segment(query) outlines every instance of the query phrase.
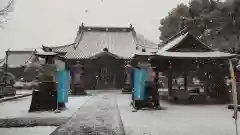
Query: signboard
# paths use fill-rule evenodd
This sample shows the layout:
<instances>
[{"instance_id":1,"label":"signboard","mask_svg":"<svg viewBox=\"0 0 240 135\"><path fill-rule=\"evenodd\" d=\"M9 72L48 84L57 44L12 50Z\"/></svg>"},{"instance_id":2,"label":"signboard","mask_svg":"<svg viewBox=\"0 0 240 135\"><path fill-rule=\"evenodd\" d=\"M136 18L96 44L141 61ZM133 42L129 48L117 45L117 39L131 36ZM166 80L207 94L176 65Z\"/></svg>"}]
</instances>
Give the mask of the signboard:
<instances>
[{"instance_id":1,"label":"signboard","mask_svg":"<svg viewBox=\"0 0 240 135\"><path fill-rule=\"evenodd\" d=\"M57 101L60 102L68 102L68 94L70 87L70 72L67 70L58 70L57 73L57 79L58 83L57 92Z\"/></svg>"},{"instance_id":2,"label":"signboard","mask_svg":"<svg viewBox=\"0 0 240 135\"><path fill-rule=\"evenodd\" d=\"M145 69L141 69L135 68L134 71L134 94L133 92L134 96L134 100L145 100L146 95L145 88L146 83L145 83L147 79L147 71Z\"/></svg>"}]
</instances>

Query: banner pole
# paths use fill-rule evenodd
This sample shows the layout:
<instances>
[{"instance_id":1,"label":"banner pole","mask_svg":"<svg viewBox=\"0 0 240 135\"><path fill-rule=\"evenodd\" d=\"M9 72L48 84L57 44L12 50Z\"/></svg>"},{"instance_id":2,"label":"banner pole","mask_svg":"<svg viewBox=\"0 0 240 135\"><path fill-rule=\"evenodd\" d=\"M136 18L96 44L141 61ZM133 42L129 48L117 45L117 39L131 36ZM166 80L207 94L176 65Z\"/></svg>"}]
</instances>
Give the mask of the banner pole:
<instances>
[{"instance_id":1,"label":"banner pole","mask_svg":"<svg viewBox=\"0 0 240 135\"><path fill-rule=\"evenodd\" d=\"M58 95L59 91L59 86L58 88L59 83L57 81L59 77L57 77L58 75L59 72L58 71L57 69L57 74L56 75L54 81L56 82L57 86L57 91L56 95L57 99L56 97L57 102L56 106L57 105L55 112L54 110L54 113L60 113L60 111L58 107L59 106L58 97L59 93Z\"/></svg>"},{"instance_id":2,"label":"banner pole","mask_svg":"<svg viewBox=\"0 0 240 135\"><path fill-rule=\"evenodd\" d=\"M234 111L233 118L235 119L235 123L236 135L238 135L238 124L237 120L238 116L237 118L238 112L238 104L237 93L237 89L235 76L232 62L233 61L229 60L229 66L231 78L232 89L233 103L234 107Z\"/></svg>"}]
</instances>

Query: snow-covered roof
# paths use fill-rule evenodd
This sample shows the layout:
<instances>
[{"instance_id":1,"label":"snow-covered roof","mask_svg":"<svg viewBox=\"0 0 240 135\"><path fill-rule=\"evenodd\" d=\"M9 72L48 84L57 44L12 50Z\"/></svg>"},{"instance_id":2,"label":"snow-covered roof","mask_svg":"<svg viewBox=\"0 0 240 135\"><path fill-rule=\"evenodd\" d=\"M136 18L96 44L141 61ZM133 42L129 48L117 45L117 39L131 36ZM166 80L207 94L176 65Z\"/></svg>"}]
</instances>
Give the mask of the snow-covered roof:
<instances>
[{"instance_id":1,"label":"snow-covered roof","mask_svg":"<svg viewBox=\"0 0 240 135\"><path fill-rule=\"evenodd\" d=\"M237 54L233 54L222 52L217 51L211 52L170 52L164 51L166 52L157 53L157 55L167 57L183 58L226 58L235 57L236 55Z\"/></svg>"},{"instance_id":2,"label":"snow-covered roof","mask_svg":"<svg viewBox=\"0 0 240 135\"><path fill-rule=\"evenodd\" d=\"M197 38L191 34L187 32L183 32L181 31L171 38L165 42L163 47L157 51L156 55L164 57L181 58L227 58L234 57L237 55L235 54L227 53L214 50L202 42Z\"/></svg>"},{"instance_id":3,"label":"snow-covered roof","mask_svg":"<svg viewBox=\"0 0 240 135\"><path fill-rule=\"evenodd\" d=\"M121 58L131 58L135 54L137 49L141 50L141 48L145 48L146 51L153 49L157 50L158 45L154 43L149 40L148 40L143 36L139 34L136 33L133 27L97 27L81 26L79 29L77 36L74 43L72 44L62 46L54 47L47 47L43 46L43 50L44 48L46 50L50 48L54 52L66 52L66 53L65 57L69 59L84 58L90 58L96 55L96 54L100 54L104 49L108 49L109 52Z\"/></svg>"},{"instance_id":4,"label":"snow-covered roof","mask_svg":"<svg viewBox=\"0 0 240 135\"><path fill-rule=\"evenodd\" d=\"M38 52L34 55L44 56L51 55L57 55L57 53L53 52Z\"/></svg>"},{"instance_id":5,"label":"snow-covered roof","mask_svg":"<svg viewBox=\"0 0 240 135\"><path fill-rule=\"evenodd\" d=\"M183 34L182 34L177 37L173 40L170 41L163 46L159 51L159 52L163 52L168 50L177 45L189 34L187 33Z\"/></svg>"}]
</instances>

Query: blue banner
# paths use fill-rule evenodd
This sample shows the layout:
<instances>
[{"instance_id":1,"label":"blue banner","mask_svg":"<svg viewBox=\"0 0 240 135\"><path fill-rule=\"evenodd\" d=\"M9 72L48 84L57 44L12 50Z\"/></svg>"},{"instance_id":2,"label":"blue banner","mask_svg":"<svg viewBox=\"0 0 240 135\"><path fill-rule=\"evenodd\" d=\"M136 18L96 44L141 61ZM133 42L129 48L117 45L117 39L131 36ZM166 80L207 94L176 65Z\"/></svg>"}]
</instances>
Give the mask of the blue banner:
<instances>
[{"instance_id":1,"label":"blue banner","mask_svg":"<svg viewBox=\"0 0 240 135\"><path fill-rule=\"evenodd\" d=\"M70 87L70 72L67 70L58 70L57 73L57 79L58 83L57 92L57 101L63 103L61 102L66 102L64 103L68 102L68 94Z\"/></svg>"},{"instance_id":2,"label":"blue banner","mask_svg":"<svg viewBox=\"0 0 240 135\"><path fill-rule=\"evenodd\" d=\"M145 100L146 94L145 87L146 83L145 83L147 79L147 71L145 69L141 69L135 68L134 71L134 94L133 92L134 96L134 100Z\"/></svg>"}]
</instances>

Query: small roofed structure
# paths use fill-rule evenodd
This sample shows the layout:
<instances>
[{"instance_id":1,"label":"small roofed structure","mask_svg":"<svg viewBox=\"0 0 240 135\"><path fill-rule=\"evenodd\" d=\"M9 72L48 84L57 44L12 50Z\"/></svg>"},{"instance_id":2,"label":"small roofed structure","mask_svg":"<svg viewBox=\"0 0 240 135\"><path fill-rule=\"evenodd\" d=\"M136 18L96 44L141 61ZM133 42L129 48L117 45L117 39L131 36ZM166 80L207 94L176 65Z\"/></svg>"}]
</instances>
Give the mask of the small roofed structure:
<instances>
[{"instance_id":1,"label":"small roofed structure","mask_svg":"<svg viewBox=\"0 0 240 135\"><path fill-rule=\"evenodd\" d=\"M132 58L139 52L157 50L158 46L154 43L148 40L139 34L137 34L133 26L131 25L128 27L97 27L87 26L81 25L78 30L74 43L68 45L52 47L43 46L43 50L47 52L48 51L66 53L66 54L63 58L66 62L66 67L70 69L78 60L84 68L84 80L86 89L97 89L118 88L122 88L124 83L125 70L124 69L125 62L129 60L132 61Z\"/></svg>"},{"instance_id":2,"label":"small roofed structure","mask_svg":"<svg viewBox=\"0 0 240 135\"><path fill-rule=\"evenodd\" d=\"M33 61L38 61L38 58L34 56L35 50L8 50L7 49L6 54L5 58L0 62L0 64L3 68L4 66L7 62L7 68L8 72L12 73L16 78L17 79L19 79L25 76L24 71L24 69L28 63L30 61L35 62Z\"/></svg>"},{"instance_id":3,"label":"small roofed structure","mask_svg":"<svg viewBox=\"0 0 240 135\"><path fill-rule=\"evenodd\" d=\"M187 32L182 31L165 42L164 42L163 46L159 49L151 59L152 65L156 66L158 71L164 73L168 78L168 95L170 99L178 100L181 99L197 101L198 95L201 97L210 97L215 99L219 99L219 101L225 101L229 100L228 94L228 90L225 86L224 81L225 76L229 76L228 60L236 56L236 54L232 54L213 50L207 45L202 42L191 34ZM193 78L197 77L202 83L197 86L193 83ZM178 80L179 78L183 78L184 82L182 83L173 80Z\"/></svg>"}]
</instances>

